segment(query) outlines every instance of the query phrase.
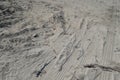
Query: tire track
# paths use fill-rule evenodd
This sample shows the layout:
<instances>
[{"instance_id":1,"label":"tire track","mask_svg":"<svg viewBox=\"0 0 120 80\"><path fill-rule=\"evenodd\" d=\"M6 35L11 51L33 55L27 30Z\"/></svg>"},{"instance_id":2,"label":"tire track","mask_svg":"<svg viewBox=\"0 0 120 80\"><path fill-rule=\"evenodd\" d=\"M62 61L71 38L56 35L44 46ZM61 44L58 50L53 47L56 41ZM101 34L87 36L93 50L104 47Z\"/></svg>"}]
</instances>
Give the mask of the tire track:
<instances>
[{"instance_id":1,"label":"tire track","mask_svg":"<svg viewBox=\"0 0 120 80\"><path fill-rule=\"evenodd\" d=\"M67 71L66 70L68 69L65 69L63 70L64 65L65 67L66 61L67 63L72 54L74 50L72 49L74 49L73 46L76 40L74 33L71 37L69 42L68 43L61 52L60 55L58 55L56 60L54 64L52 66L50 70L49 72L48 70L48 73L45 78L44 80L49 80L47 79L51 80L55 79L56 80L63 80L64 76L63 73L64 75Z\"/></svg>"},{"instance_id":2,"label":"tire track","mask_svg":"<svg viewBox=\"0 0 120 80\"><path fill-rule=\"evenodd\" d=\"M113 5L108 12L111 14L108 15L110 19L108 22L109 25L106 27L108 28L107 35L105 41L106 42L103 46L104 48L103 49L102 60L101 64L104 65L108 65L109 64L108 61L112 61L113 56L113 52L115 37L115 33L116 23L115 25L116 22L114 14L115 13L114 10L115 12L114 8L115 9ZM104 72L103 72L100 78L100 80L112 80L112 76L113 74L112 73Z\"/></svg>"}]
</instances>

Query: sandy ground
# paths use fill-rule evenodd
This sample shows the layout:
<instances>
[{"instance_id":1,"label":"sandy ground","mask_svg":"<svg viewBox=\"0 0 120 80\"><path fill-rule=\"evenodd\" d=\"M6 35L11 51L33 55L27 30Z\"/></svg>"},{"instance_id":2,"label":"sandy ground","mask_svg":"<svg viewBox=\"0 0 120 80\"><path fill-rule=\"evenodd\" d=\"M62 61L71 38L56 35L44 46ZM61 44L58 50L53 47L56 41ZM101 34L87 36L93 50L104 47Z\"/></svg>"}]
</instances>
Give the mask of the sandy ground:
<instances>
[{"instance_id":1,"label":"sandy ground","mask_svg":"<svg viewBox=\"0 0 120 80\"><path fill-rule=\"evenodd\" d=\"M120 0L0 0L0 80L120 80Z\"/></svg>"}]
</instances>

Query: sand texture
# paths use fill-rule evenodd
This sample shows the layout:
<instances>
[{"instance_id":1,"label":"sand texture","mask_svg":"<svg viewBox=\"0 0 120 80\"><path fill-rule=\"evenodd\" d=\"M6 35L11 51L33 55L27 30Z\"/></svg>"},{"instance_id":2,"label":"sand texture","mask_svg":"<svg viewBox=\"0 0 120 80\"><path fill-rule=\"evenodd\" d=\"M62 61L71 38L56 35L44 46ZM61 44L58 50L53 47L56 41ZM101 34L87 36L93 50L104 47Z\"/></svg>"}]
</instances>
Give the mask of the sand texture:
<instances>
[{"instance_id":1,"label":"sand texture","mask_svg":"<svg viewBox=\"0 0 120 80\"><path fill-rule=\"evenodd\" d=\"M0 0L0 80L120 80L120 0Z\"/></svg>"}]
</instances>

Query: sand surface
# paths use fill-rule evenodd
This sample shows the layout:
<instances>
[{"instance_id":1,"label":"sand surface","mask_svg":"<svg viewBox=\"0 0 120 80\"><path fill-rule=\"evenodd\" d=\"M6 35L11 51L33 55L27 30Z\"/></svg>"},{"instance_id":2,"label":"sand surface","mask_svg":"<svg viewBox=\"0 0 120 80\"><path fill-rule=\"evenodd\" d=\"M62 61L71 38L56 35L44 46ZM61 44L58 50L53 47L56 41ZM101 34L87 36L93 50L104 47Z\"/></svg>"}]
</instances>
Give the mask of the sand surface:
<instances>
[{"instance_id":1,"label":"sand surface","mask_svg":"<svg viewBox=\"0 0 120 80\"><path fill-rule=\"evenodd\" d=\"M0 0L0 80L120 80L120 0Z\"/></svg>"}]
</instances>

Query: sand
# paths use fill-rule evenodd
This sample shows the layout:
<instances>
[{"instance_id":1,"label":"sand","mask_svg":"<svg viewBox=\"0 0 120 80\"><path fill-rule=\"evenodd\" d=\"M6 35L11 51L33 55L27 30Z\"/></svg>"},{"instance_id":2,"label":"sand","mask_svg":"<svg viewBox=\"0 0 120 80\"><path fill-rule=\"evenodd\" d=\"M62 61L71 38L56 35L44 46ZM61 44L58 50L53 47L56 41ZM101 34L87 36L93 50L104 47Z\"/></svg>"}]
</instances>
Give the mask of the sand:
<instances>
[{"instance_id":1,"label":"sand","mask_svg":"<svg viewBox=\"0 0 120 80\"><path fill-rule=\"evenodd\" d=\"M0 3L0 80L120 80L120 0L1 0Z\"/></svg>"}]
</instances>

